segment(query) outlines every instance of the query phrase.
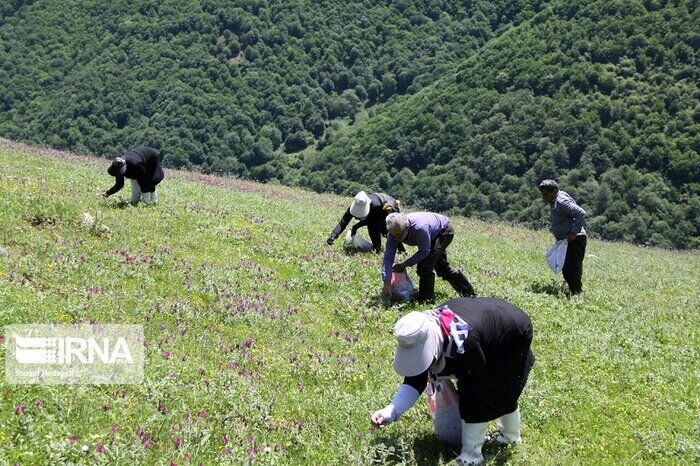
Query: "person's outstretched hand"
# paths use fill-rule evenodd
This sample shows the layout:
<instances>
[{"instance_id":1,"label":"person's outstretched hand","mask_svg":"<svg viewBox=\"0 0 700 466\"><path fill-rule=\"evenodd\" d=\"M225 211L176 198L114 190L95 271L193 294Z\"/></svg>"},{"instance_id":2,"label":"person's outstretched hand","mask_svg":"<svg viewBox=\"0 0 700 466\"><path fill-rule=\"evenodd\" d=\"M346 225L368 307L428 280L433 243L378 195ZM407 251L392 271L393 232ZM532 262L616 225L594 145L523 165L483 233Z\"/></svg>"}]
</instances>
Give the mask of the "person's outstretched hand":
<instances>
[{"instance_id":1,"label":"person's outstretched hand","mask_svg":"<svg viewBox=\"0 0 700 466\"><path fill-rule=\"evenodd\" d=\"M378 428L382 428L387 425L393 422L393 406L386 406L386 407L373 413L371 419L371 423L373 427Z\"/></svg>"},{"instance_id":2,"label":"person's outstretched hand","mask_svg":"<svg viewBox=\"0 0 700 466\"><path fill-rule=\"evenodd\" d=\"M389 296L392 294L393 288L390 282L388 282L383 285L382 291L385 296Z\"/></svg>"}]
</instances>

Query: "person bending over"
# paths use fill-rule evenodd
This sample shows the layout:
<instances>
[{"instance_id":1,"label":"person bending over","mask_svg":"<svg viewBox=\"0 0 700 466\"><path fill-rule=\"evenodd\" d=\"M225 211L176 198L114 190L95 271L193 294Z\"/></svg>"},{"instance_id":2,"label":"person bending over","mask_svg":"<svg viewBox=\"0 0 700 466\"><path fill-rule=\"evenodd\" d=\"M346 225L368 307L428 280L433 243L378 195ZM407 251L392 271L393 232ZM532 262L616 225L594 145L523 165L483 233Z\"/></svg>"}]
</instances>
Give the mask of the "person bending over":
<instances>
[{"instance_id":1,"label":"person bending over","mask_svg":"<svg viewBox=\"0 0 700 466\"><path fill-rule=\"evenodd\" d=\"M421 302L433 301L434 297L435 271L439 277L448 282L461 296L470 297L475 295L474 289L464 274L450 265L447 259L446 251L454 236L454 230L451 225L448 218L442 215L428 212L419 212L406 214L394 213L387 216L386 224L389 232L382 268L382 277L384 282L383 291L384 295L391 295L392 291L391 278L392 272L404 272L407 267L417 265L417 274L419 278L419 286L417 300ZM418 251L404 262L393 264L397 246L403 243L418 246Z\"/></svg>"},{"instance_id":2,"label":"person bending over","mask_svg":"<svg viewBox=\"0 0 700 466\"><path fill-rule=\"evenodd\" d=\"M124 184L124 178L131 179L131 205L137 205L141 199L148 205L157 203L157 195L156 186L164 179L164 173L161 164L161 159L154 148L139 146L120 156L116 157L108 169L108 173L116 178L114 186L103 193L103 197L108 197L120 191Z\"/></svg>"},{"instance_id":3,"label":"person bending over","mask_svg":"<svg viewBox=\"0 0 700 466\"><path fill-rule=\"evenodd\" d=\"M331 233L327 240L327 244L331 245L345 229L353 218L360 220L351 227L351 234L354 236L359 228L366 226L375 253L381 252L382 245L381 240L381 236L387 237L386 218L390 213L400 212L400 202L388 195L383 193L372 193L368 194L361 190L355 197L352 203ZM406 252L402 245L398 252Z\"/></svg>"},{"instance_id":4,"label":"person bending over","mask_svg":"<svg viewBox=\"0 0 700 466\"><path fill-rule=\"evenodd\" d=\"M456 378L461 422L461 453L457 459L457 464L477 464L483 461L482 446L485 442L488 423L493 420L497 421L499 433L494 439L499 444L521 444L519 399L536 358L530 349L533 333L530 319L523 311L503 300L492 298L453 298L435 309L422 312L414 311L399 319L393 329L397 344L393 369L404 378L393 399L388 405L371 415L371 424L376 427L383 427L399 419L418 399L430 380L434 383L440 378Z\"/></svg>"}]
</instances>

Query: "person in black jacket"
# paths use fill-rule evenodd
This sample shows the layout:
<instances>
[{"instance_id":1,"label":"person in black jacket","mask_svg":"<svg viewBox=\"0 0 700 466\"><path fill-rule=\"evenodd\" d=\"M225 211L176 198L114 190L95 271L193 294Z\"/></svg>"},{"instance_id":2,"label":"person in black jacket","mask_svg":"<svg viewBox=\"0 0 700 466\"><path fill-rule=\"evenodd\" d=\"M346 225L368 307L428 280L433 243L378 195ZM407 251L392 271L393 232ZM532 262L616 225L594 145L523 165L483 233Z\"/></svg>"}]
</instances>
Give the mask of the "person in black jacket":
<instances>
[{"instance_id":1,"label":"person in black jacket","mask_svg":"<svg viewBox=\"0 0 700 466\"><path fill-rule=\"evenodd\" d=\"M503 300L492 298L456 298L446 302L437 309L424 312L411 312L399 320L393 329L398 344L393 367L404 380L391 403L371 416L371 422L376 427L382 427L396 420L416 402L429 381L436 383L439 377L453 377L457 379L461 425L462 450L457 460L457 464L477 464L484 460L481 451L489 421L497 420L500 433L494 440L499 443L521 443L518 400L536 358L530 349L533 333L530 319L523 311Z\"/></svg>"},{"instance_id":2,"label":"person in black jacket","mask_svg":"<svg viewBox=\"0 0 700 466\"><path fill-rule=\"evenodd\" d=\"M355 197L351 205L345 213L331 233L327 240L327 244L331 245L345 229L353 218L360 220L351 229L352 237L356 234L358 229L366 225L374 251L378 254L381 250L381 236L387 237L386 217L391 213L400 212L400 203L392 197L382 193L373 193L367 194L361 190ZM400 252L405 252L405 250L401 245Z\"/></svg>"},{"instance_id":3,"label":"person in black jacket","mask_svg":"<svg viewBox=\"0 0 700 466\"><path fill-rule=\"evenodd\" d=\"M146 205L157 204L157 195L156 186L164 179L164 173L161 165L161 161L155 149L139 146L116 158L108 169L108 173L116 178L114 186L102 194L104 197L108 197L122 189L125 177L131 179L131 205L137 205L142 197Z\"/></svg>"}]
</instances>

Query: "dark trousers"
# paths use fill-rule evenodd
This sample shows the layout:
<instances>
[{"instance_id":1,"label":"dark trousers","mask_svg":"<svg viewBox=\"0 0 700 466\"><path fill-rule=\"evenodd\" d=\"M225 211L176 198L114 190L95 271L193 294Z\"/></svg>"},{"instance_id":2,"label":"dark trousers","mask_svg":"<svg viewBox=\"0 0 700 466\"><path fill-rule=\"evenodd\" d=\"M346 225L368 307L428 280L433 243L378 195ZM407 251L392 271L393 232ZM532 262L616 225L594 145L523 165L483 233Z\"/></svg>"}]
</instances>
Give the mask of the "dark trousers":
<instances>
[{"instance_id":1,"label":"dark trousers","mask_svg":"<svg viewBox=\"0 0 700 466\"><path fill-rule=\"evenodd\" d=\"M587 235L578 235L575 240L568 243L565 261L562 271L563 276L569 287L571 294L579 294L582 290L582 264L584 259L587 242Z\"/></svg>"},{"instance_id":2,"label":"dark trousers","mask_svg":"<svg viewBox=\"0 0 700 466\"><path fill-rule=\"evenodd\" d=\"M462 296L472 296L475 294L472 286L462 272L454 268L449 264L446 253L446 249L452 241L454 236L454 231L451 225L448 225L434 240L431 244L431 250L429 255L423 260L417 264L417 274L419 278L419 286L418 301L429 301L434 299L434 275L433 271L442 279L448 281L455 290Z\"/></svg>"}]
</instances>

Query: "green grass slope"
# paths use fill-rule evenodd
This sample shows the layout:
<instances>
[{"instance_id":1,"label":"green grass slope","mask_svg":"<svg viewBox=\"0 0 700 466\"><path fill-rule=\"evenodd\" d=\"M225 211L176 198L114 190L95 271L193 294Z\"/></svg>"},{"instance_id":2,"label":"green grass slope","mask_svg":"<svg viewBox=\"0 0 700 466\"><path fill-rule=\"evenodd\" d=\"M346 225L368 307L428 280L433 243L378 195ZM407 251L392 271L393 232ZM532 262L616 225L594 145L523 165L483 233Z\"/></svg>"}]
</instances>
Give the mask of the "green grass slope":
<instances>
[{"instance_id":1,"label":"green grass slope","mask_svg":"<svg viewBox=\"0 0 700 466\"><path fill-rule=\"evenodd\" d=\"M263 464L443 464L452 461L458 450L435 442L425 398L397 423L377 432L369 428L369 414L387 403L401 380L392 372L392 323L413 306L385 307L379 297L379 256L349 253L339 245L328 247L323 241L349 200L287 188L170 171L159 189L160 206L129 208L117 199L103 200L98 194L111 183L103 161L28 147L0 140L0 243L10 254L0 259L0 324L105 322L143 324L147 341L144 383L126 386L13 386L0 382L0 463L241 464L250 460ZM454 217L457 234L450 252L453 262L463 267L481 295L508 299L531 315L535 331L533 349L538 359L521 401L524 445L511 449L485 448L486 457L495 464L690 464L698 460L699 260L698 255L596 241L588 243L583 295L568 300L544 263L543 253L552 241L547 233ZM82 229L78 216L88 211L112 231L101 233ZM454 296L444 283L437 283L440 300Z\"/></svg>"},{"instance_id":2,"label":"green grass slope","mask_svg":"<svg viewBox=\"0 0 700 466\"><path fill-rule=\"evenodd\" d=\"M534 226L543 220L543 211L530 206L530 198L542 178L555 178L589 211L590 233L606 239L678 248L700 248L700 133L698 51L700 45L698 1L586 0L556 0L531 19L493 39L461 65L459 71L416 94L384 107L373 119L337 140L313 157L306 158L298 183L320 190L348 194L371 186L427 208L520 222Z\"/></svg>"}]
</instances>

